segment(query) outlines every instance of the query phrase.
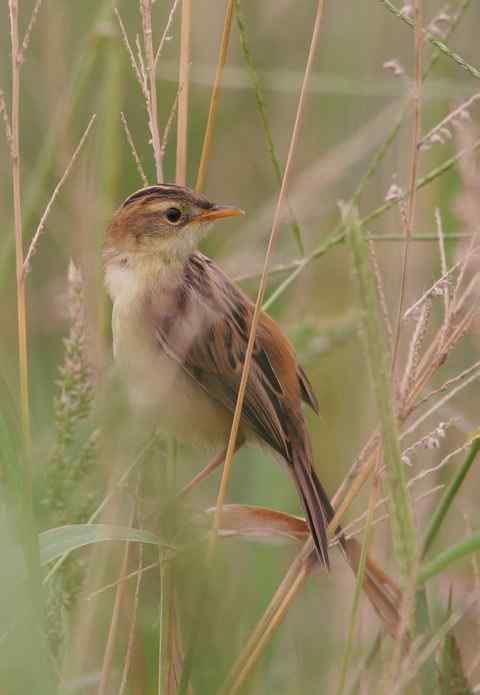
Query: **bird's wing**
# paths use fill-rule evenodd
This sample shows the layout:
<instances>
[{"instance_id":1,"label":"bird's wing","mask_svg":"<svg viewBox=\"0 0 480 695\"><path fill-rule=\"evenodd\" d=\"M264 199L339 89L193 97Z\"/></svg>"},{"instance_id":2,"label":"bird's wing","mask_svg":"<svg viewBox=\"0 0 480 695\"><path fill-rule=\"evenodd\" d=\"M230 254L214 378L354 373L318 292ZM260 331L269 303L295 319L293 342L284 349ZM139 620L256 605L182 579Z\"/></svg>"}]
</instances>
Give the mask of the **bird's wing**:
<instances>
[{"instance_id":1,"label":"bird's wing","mask_svg":"<svg viewBox=\"0 0 480 695\"><path fill-rule=\"evenodd\" d=\"M160 347L214 399L233 412L236 403L247 346L253 313L253 304L223 273L211 260L196 252L190 258L185 268L182 280L169 298L151 296L149 307L157 341ZM320 560L328 567L328 548L327 525L333 514L333 510L312 465L311 442L301 408L302 398L315 408L316 401L307 378L299 367L292 347L275 322L262 312L259 321L242 411L243 422L286 460L302 500Z\"/></svg>"},{"instance_id":2,"label":"bird's wing","mask_svg":"<svg viewBox=\"0 0 480 695\"><path fill-rule=\"evenodd\" d=\"M213 398L233 412L237 398L253 312L253 304L223 273L211 260L199 253L195 253L189 259L181 282L170 301L171 308L165 312L165 301L160 308L153 295L150 304L156 339L163 350L173 359ZM252 430L287 460L291 460L290 436L292 415L298 408L302 396L313 406L315 400L306 376L298 367L292 347L273 320L263 313L259 323L244 401L242 416Z\"/></svg>"},{"instance_id":3,"label":"bird's wing","mask_svg":"<svg viewBox=\"0 0 480 695\"><path fill-rule=\"evenodd\" d=\"M301 397L304 402L312 408L314 412L318 415L319 413L319 404L316 396L313 390L313 388L304 370L301 366L297 364L297 374L300 385L301 393Z\"/></svg>"}]
</instances>

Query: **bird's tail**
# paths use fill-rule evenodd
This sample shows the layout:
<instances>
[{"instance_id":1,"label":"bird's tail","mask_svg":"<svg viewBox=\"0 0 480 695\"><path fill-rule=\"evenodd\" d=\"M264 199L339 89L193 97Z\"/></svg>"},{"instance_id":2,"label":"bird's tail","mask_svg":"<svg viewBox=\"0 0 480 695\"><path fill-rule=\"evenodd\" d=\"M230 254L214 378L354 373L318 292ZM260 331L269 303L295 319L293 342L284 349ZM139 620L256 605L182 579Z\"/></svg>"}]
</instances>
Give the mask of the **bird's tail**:
<instances>
[{"instance_id":1,"label":"bird's tail","mask_svg":"<svg viewBox=\"0 0 480 695\"><path fill-rule=\"evenodd\" d=\"M291 466L292 474L305 509L309 527L319 560L325 567L329 569L328 542L328 526L334 516L334 510L327 495L314 470L308 440L304 439L292 448ZM394 581L367 555L363 584L363 588L371 603L383 622L387 630L394 636L398 634L400 623L400 608L402 596L400 590ZM347 561L356 575L359 567L361 548L360 542L353 538L345 539L340 526L337 526L336 533Z\"/></svg>"},{"instance_id":2,"label":"bird's tail","mask_svg":"<svg viewBox=\"0 0 480 695\"><path fill-rule=\"evenodd\" d=\"M308 440L304 439L292 448L291 467L294 480L307 515L308 523L320 562L328 569L330 567L328 549L329 543L327 529L334 516L334 511L327 494L316 474L312 464L312 458ZM340 543L344 546L344 538L340 535Z\"/></svg>"}]
</instances>

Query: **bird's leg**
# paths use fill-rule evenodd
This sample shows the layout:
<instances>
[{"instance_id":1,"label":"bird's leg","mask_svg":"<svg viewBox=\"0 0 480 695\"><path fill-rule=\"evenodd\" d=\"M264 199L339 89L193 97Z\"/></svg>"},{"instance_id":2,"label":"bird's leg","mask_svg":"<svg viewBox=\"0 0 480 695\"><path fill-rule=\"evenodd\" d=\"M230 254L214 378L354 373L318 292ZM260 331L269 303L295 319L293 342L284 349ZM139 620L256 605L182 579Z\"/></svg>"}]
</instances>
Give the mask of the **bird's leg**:
<instances>
[{"instance_id":1,"label":"bird's leg","mask_svg":"<svg viewBox=\"0 0 480 695\"><path fill-rule=\"evenodd\" d=\"M223 464L225 459L227 449L225 448L183 487L178 494L177 499L181 499L189 493L196 485L209 476L212 472ZM235 453L243 445L244 441L242 438L238 437L235 449Z\"/></svg>"}]
</instances>

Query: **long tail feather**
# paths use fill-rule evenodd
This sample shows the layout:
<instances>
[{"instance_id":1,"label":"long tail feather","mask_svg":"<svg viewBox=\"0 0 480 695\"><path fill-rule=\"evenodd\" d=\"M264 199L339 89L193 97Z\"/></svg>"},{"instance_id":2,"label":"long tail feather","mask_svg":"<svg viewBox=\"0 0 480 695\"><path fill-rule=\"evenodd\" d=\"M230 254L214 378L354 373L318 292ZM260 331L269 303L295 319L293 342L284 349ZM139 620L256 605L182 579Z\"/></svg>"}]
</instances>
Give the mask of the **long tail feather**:
<instances>
[{"instance_id":1,"label":"long tail feather","mask_svg":"<svg viewBox=\"0 0 480 695\"><path fill-rule=\"evenodd\" d=\"M327 495L320 482L308 458L303 455L301 450L292 456L292 474L305 509L309 526L319 558L324 566L329 570L328 539L327 530L329 522L333 517L334 512Z\"/></svg>"}]
</instances>

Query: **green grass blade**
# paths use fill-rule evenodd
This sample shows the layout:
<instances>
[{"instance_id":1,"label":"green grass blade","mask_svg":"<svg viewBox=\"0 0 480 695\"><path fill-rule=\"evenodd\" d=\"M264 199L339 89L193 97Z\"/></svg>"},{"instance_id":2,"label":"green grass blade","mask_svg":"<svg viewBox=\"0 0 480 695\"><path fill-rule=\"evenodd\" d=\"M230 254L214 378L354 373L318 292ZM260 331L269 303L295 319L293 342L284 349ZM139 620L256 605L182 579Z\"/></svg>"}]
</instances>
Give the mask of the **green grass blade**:
<instances>
[{"instance_id":1,"label":"green grass blade","mask_svg":"<svg viewBox=\"0 0 480 695\"><path fill-rule=\"evenodd\" d=\"M480 450L480 437L477 437L472 444L468 454L463 464L459 469L448 487L445 491L440 502L431 519L423 540L421 553L422 559L427 554L439 532L442 524L458 491L466 477Z\"/></svg>"},{"instance_id":2,"label":"green grass blade","mask_svg":"<svg viewBox=\"0 0 480 695\"><path fill-rule=\"evenodd\" d=\"M45 565L72 551L98 542L113 541L141 542L158 546L160 541L155 535L145 530L121 526L105 524L74 524L47 530L39 535L40 554L41 564Z\"/></svg>"},{"instance_id":3,"label":"green grass blade","mask_svg":"<svg viewBox=\"0 0 480 695\"><path fill-rule=\"evenodd\" d=\"M389 492L388 501L391 519L395 554L404 580L408 578L416 556L416 537L412 507L406 483L404 466L402 462L390 380L390 362L386 342L383 322L377 296L375 277L370 265L368 243L363 234L362 226L355 212L349 234L355 273L357 277L359 294L368 360L372 377L377 405L377 411L381 426Z\"/></svg>"},{"instance_id":4,"label":"green grass blade","mask_svg":"<svg viewBox=\"0 0 480 695\"><path fill-rule=\"evenodd\" d=\"M418 583L421 584L425 583L442 572L452 564L462 558L472 554L480 550L480 531L477 531L464 540L457 544L440 553L430 561L422 565L418 574Z\"/></svg>"}]
</instances>

